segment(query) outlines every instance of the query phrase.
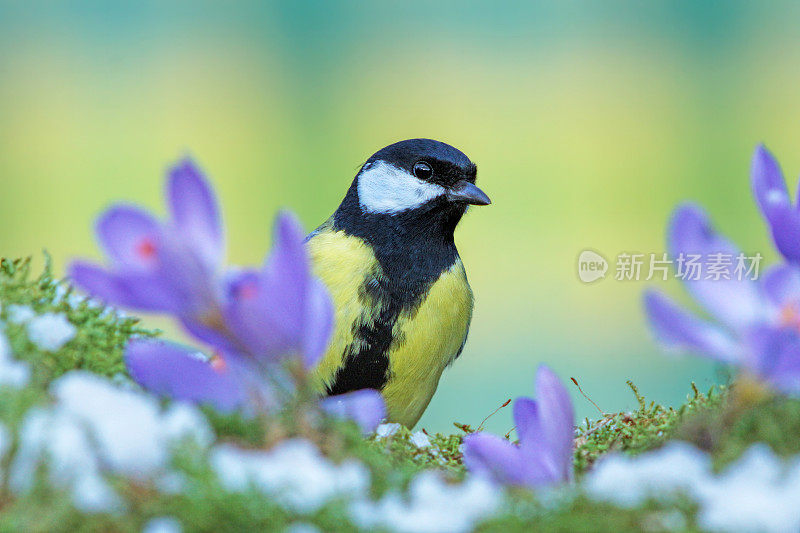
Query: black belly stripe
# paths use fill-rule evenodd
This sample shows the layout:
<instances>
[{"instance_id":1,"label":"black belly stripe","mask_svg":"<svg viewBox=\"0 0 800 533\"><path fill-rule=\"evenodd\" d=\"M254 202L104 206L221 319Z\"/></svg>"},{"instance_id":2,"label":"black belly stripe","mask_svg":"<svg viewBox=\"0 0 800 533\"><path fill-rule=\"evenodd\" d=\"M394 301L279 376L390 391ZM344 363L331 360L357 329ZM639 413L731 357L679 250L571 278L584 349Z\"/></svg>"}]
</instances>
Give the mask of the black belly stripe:
<instances>
[{"instance_id":1,"label":"black belly stripe","mask_svg":"<svg viewBox=\"0 0 800 533\"><path fill-rule=\"evenodd\" d=\"M390 282L376 272L361 288L359 297L364 308L381 309L377 317L370 321L363 315L361 325L354 325L352 334L355 341L346 347L343 356L343 366L337 371L334 381L326 388L329 395L342 394L356 390L367 388L382 390L389 379L389 354L392 344L403 341L393 336L393 328L403 308L401 301L390 296Z\"/></svg>"},{"instance_id":2,"label":"black belly stripe","mask_svg":"<svg viewBox=\"0 0 800 533\"><path fill-rule=\"evenodd\" d=\"M382 390L389 378L389 350L393 341L392 331L397 318L397 313L386 310L380 314L377 320L371 324L359 326L353 334L361 342L349 345L345 350L343 359L344 364L337 372L334 382L329 386L327 391L329 395L342 394L356 390L367 388Z\"/></svg>"}]
</instances>

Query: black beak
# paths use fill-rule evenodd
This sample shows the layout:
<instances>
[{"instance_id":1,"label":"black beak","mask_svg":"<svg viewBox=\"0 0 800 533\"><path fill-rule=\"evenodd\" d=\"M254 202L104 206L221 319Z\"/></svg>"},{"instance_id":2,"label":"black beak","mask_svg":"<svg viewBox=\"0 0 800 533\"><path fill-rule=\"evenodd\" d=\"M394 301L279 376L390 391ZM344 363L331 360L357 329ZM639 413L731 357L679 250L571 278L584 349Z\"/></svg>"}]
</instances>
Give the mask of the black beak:
<instances>
[{"instance_id":1,"label":"black beak","mask_svg":"<svg viewBox=\"0 0 800 533\"><path fill-rule=\"evenodd\" d=\"M447 191L447 197L450 201L466 203L472 205L488 205L492 203L487 195L479 188L474 184L465 180L460 180L454 184L454 186Z\"/></svg>"}]
</instances>

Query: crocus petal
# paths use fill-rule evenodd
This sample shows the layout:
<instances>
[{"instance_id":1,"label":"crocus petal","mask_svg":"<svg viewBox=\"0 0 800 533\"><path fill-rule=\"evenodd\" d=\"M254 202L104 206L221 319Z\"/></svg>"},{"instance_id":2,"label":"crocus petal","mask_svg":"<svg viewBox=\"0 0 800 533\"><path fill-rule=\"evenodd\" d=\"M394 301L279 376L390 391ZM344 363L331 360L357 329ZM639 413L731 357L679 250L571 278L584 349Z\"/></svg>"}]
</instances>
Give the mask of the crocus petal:
<instances>
[{"instance_id":1,"label":"crocus petal","mask_svg":"<svg viewBox=\"0 0 800 533\"><path fill-rule=\"evenodd\" d=\"M163 312L181 315L185 309L185 300L182 294L175 291L174 280L169 277L158 275L142 274L134 272L116 273L115 278L120 289L125 296L125 300L121 305L143 311Z\"/></svg>"},{"instance_id":2,"label":"crocus petal","mask_svg":"<svg viewBox=\"0 0 800 533\"><path fill-rule=\"evenodd\" d=\"M214 320L208 320L209 317L193 318L195 317L181 317L180 322L186 331L193 337L198 340L208 344L223 352L231 352L236 350L235 342L230 339L222 330L221 332Z\"/></svg>"},{"instance_id":3,"label":"crocus petal","mask_svg":"<svg viewBox=\"0 0 800 533\"><path fill-rule=\"evenodd\" d=\"M302 350L303 360L307 368L315 366L325 352L333 330L334 316L334 307L326 286L319 280L315 278L309 281L306 299L305 320Z\"/></svg>"},{"instance_id":4,"label":"crocus petal","mask_svg":"<svg viewBox=\"0 0 800 533\"><path fill-rule=\"evenodd\" d=\"M549 482L564 481L570 478L563 473L562 463L550 442L542 425L542 421L539 411L540 407L537 401L524 397L516 398L513 408L513 415L516 431L519 437L519 446L527 471L526 477L536 480L536 484L540 484L547 480Z\"/></svg>"},{"instance_id":5,"label":"crocus petal","mask_svg":"<svg viewBox=\"0 0 800 533\"><path fill-rule=\"evenodd\" d=\"M329 397L321 400L320 406L330 415L355 421L365 434L372 433L386 416L386 407L382 396L378 391L370 389L362 389L348 393Z\"/></svg>"},{"instance_id":6,"label":"crocus petal","mask_svg":"<svg viewBox=\"0 0 800 533\"><path fill-rule=\"evenodd\" d=\"M231 329L253 354L259 357L270 359L300 352L304 349L304 330L308 316L306 310L314 302L309 302L308 291L311 277L308 257L303 240L303 231L296 219L286 212L277 217L274 247L263 269L255 277L251 274L241 276L229 285L229 303L226 308L225 317Z\"/></svg>"},{"instance_id":7,"label":"crocus petal","mask_svg":"<svg viewBox=\"0 0 800 533\"><path fill-rule=\"evenodd\" d=\"M768 300L771 303L780 310L790 305L795 306L796 310L800 310L797 306L800 305L800 268L793 265L785 264L779 264L772 266L766 270L761 278L761 283L762 289Z\"/></svg>"},{"instance_id":8,"label":"crocus petal","mask_svg":"<svg viewBox=\"0 0 800 533\"><path fill-rule=\"evenodd\" d=\"M791 348L786 350L782 353L779 361L773 368L773 372L766 376L767 381L773 385L778 390L788 395L800 396L800 348L795 343Z\"/></svg>"},{"instance_id":9,"label":"crocus petal","mask_svg":"<svg viewBox=\"0 0 800 533\"><path fill-rule=\"evenodd\" d=\"M516 432L521 442L529 443L537 439L543 439L543 433L539 416L537 402L530 398L520 397L515 400L513 407L513 418Z\"/></svg>"},{"instance_id":10,"label":"crocus petal","mask_svg":"<svg viewBox=\"0 0 800 533\"><path fill-rule=\"evenodd\" d=\"M732 274L730 279L706 279L705 268L698 280L683 279L685 285L694 298L710 313L726 324L736 328L757 322L763 318L764 309L756 283L749 279L737 279ZM684 205L675 210L670 224L668 238L671 256L675 258L681 254L702 256L701 262L706 265L713 254L724 254L734 261L739 252L737 248L714 230L705 212L699 207L692 205Z\"/></svg>"},{"instance_id":11,"label":"crocus petal","mask_svg":"<svg viewBox=\"0 0 800 533\"><path fill-rule=\"evenodd\" d=\"M655 291L647 290L644 296L644 304L647 317L657 339L668 347L684 350L707 356L713 359L729 363L736 363L742 357L742 349L730 337L721 330L701 320L687 311L681 308L665 296Z\"/></svg>"},{"instance_id":12,"label":"crocus petal","mask_svg":"<svg viewBox=\"0 0 800 533\"><path fill-rule=\"evenodd\" d=\"M130 300L128 293L114 274L99 266L81 261L73 261L68 268L68 275L74 284L89 294L102 300L107 303L119 306L129 306Z\"/></svg>"},{"instance_id":13,"label":"crocus petal","mask_svg":"<svg viewBox=\"0 0 800 533\"><path fill-rule=\"evenodd\" d=\"M173 344L147 340L135 340L130 342L125 351L125 359L128 370L134 380L147 389L157 394L181 400L210 405L224 412L229 412L242 405L245 399L244 391L230 372L223 370L218 371L208 363L191 354L188 350Z\"/></svg>"},{"instance_id":14,"label":"crocus petal","mask_svg":"<svg viewBox=\"0 0 800 533\"><path fill-rule=\"evenodd\" d=\"M179 314L183 308L180 295L175 293L170 280L153 273L134 271L129 271L121 273L110 272L100 267L87 263L76 261L70 265L69 274L74 283L91 295L100 299L109 304L146 311L161 311Z\"/></svg>"},{"instance_id":15,"label":"crocus petal","mask_svg":"<svg viewBox=\"0 0 800 533\"><path fill-rule=\"evenodd\" d=\"M268 359L275 359L287 352L293 351L292 339L284 333L281 321L282 310L277 306L269 306L269 296L262 296L258 281L251 283L243 279L230 282L228 289L229 297L224 312L225 322L238 340L246 347L248 352L259 358Z\"/></svg>"},{"instance_id":16,"label":"crocus petal","mask_svg":"<svg viewBox=\"0 0 800 533\"><path fill-rule=\"evenodd\" d=\"M557 468L557 474L561 480L571 480L573 471L573 451L574 417L573 405L566 389L556 375L545 365L540 365L536 375L536 393L540 423L552 457Z\"/></svg>"},{"instance_id":17,"label":"crocus petal","mask_svg":"<svg viewBox=\"0 0 800 533\"><path fill-rule=\"evenodd\" d=\"M178 315L192 317L217 312L223 292L222 283L217 272L209 268L188 245L182 237L167 231L164 236L159 256L160 262L157 274L163 279L168 280L170 290L180 302Z\"/></svg>"},{"instance_id":18,"label":"crocus petal","mask_svg":"<svg viewBox=\"0 0 800 533\"><path fill-rule=\"evenodd\" d=\"M276 219L273 250L264 267L261 279L263 295L271 294L275 301L284 311L284 327L291 336L299 338L303 325L306 290L310 277L310 267L308 253L305 246L305 233L298 219L291 212L281 212Z\"/></svg>"},{"instance_id":19,"label":"crocus petal","mask_svg":"<svg viewBox=\"0 0 800 533\"><path fill-rule=\"evenodd\" d=\"M765 326L759 326L751 329L745 338L749 348L747 356L743 366L752 373L762 378L784 393L791 394L800 394L800 334L792 328Z\"/></svg>"},{"instance_id":20,"label":"crocus petal","mask_svg":"<svg viewBox=\"0 0 800 533\"><path fill-rule=\"evenodd\" d=\"M753 155L751 169L751 183L757 203L763 214L770 220L773 208L777 204L791 204L782 172L776 160L772 155L763 145L758 145Z\"/></svg>"},{"instance_id":21,"label":"crocus petal","mask_svg":"<svg viewBox=\"0 0 800 533\"><path fill-rule=\"evenodd\" d=\"M800 213L792 206L788 203L776 203L771 207L768 221L772 237L776 247L781 254L788 260L794 262L800 261Z\"/></svg>"},{"instance_id":22,"label":"crocus petal","mask_svg":"<svg viewBox=\"0 0 800 533\"><path fill-rule=\"evenodd\" d=\"M518 448L507 440L487 433L475 433L463 437L463 459L464 463L470 471L476 474L485 476L501 484L525 485L527 480L526 475L527 467Z\"/></svg>"},{"instance_id":23,"label":"crocus petal","mask_svg":"<svg viewBox=\"0 0 800 533\"><path fill-rule=\"evenodd\" d=\"M751 177L753 191L758 205L768 224L775 244L782 255L791 261L800 261L800 214L797 210L797 206L792 206L791 202L781 170L776 160L763 145L758 145L753 157Z\"/></svg>"},{"instance_id":24,"label":"crocus petal","mask_svg":"<svg viewBox=\"0 0 800 533\"><path fill-rule=\"evenodd\" d=\"M463 449L464 465L473 473L484 476L501 484L524 486L535 488L556 484L565 480L553 475L550 466L546 464L547 459L543 453L527 453L507 440L487 433L475 433L464 437Z\"/></svg>"},{"instance_id":25,"label":"crocus petal","mask_svg":"<svg viewBox=\"0 0 800 533\"><path fill-rule=\"evenodd\" d=\"M172 222L175 227L200 255L206 265L217 266L222 262L224 251L224 238L219 208L213 190L197 166L188 157L170 169L167 187L167 192Z\"/></svg>"},{"instance_id":26,"label":"crocus petal","mask_svg":"<svg viewBox=\"0 0 800 533\"><path fill-rule=\"evenodd\" d=\"M133 206L120 205L110 208L100 216L96 224L96 232L101 245L116 267L126 269L148 270L154 268L157 263L157 241L160 237L162 230L158 222L148 212Z\"/></svg>"}]
</instances>

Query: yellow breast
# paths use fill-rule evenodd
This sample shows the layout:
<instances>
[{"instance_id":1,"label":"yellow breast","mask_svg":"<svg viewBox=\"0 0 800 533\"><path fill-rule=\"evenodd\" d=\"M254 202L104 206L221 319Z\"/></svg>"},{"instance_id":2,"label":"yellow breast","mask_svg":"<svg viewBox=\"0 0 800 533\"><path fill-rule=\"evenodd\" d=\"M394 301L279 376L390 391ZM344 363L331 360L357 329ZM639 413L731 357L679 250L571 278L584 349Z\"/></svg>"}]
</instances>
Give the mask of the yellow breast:
<instances>
[{"instance_id":1,"label":"yellow breast","mask_svg":"<svg viewBox=\"0 0 800 533\"><path fill-rule=\"evenodd\" d=\"M389 420L413 427L422 415L434 393L443 370L456 357L465 340L472 314L473 298L460 258L434 282L419 305L412 309L402 311L395 322L392 332L393 339L389 351L389 378L383 391L389 414ZM321 392L335 380L336 373L343 364L343 355L351 344L360 340L354 335L361 326L373 322L380 308L363 289L366 283L379 279L384 275L370 247L361 240L339 231L324 230L313 237L308 244L315 271L331 292L335 307L335 326L330 345L314 372L315 385Z\"/></svg>"},{"instance_id":2,"label":"yellow breast","mask_svg":"<svg viewBox=\"0 0 800 533\"><path fill-rule=\"evenodd\" d=\"M401 315L394 327L396 337L402 341L392 347L390 358L391 377L383 391L389 412L389 419L412 428L422 415L436 390L442 372L454 359L465 342L473 307L473 295L468 283L463 265L459 258L451 268L443 273L430 289L426 297L416 311Z\"/></svg>"}]
</instances>

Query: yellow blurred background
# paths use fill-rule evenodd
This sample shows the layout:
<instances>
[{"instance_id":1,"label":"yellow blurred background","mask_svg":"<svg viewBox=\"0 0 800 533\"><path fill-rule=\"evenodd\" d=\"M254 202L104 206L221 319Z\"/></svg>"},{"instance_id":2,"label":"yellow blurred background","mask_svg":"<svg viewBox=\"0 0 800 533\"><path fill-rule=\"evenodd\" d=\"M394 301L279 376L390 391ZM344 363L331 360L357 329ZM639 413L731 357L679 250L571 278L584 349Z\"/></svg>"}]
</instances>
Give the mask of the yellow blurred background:
<instances>
[{"instance_id":1,"label":"yellow blurred background","mask_svg":"<svg viewBox=\"0 0 800 533\"><path fill-rule=\"evenodd\" d=\"M704 389L717 380L714 366L698 359L667 358L651 340L641 315L641 291L653 284L686 301L677 283L604 280L586 286L576 278L576 257L585 248L597 250L611 260L620 252L662 252L665 223L674 204L689 198L707 207L718 226L744 249L775 257L749 190L749 161L755 144L764 140L782 161L792 189L800 166L800 90L799 6L791 3L721 2L587 3L423 2L160 2L63 4L0 2L0 256L25 256L49 250L60 274L71 257L100 257L91 230L98 212L117 200L134 201L163 212L162 190L165 167L187 153L193 155L212 179L223 205L231 263L258 264L268 250L272 220L279 207L291 207L311 230L334 211L361 162L384 145L409 137L433 137L458 147L477 162L479 183L494 201L491 207L471 210L457 232L457 242L477 298L470 338L463 355L445 375L421 426L448 432L454 420L476 425L506 399L532 393L535 366L544 361L565 379L573 375L604 411L634 408L636 404L624 382L631 378L648 398L677 405L695 380ZM503 432L511 427L509 408L489 421L488 428ZM573 389L578 415L595 416L594 408Z\"/></svg>"}]
</instances>

